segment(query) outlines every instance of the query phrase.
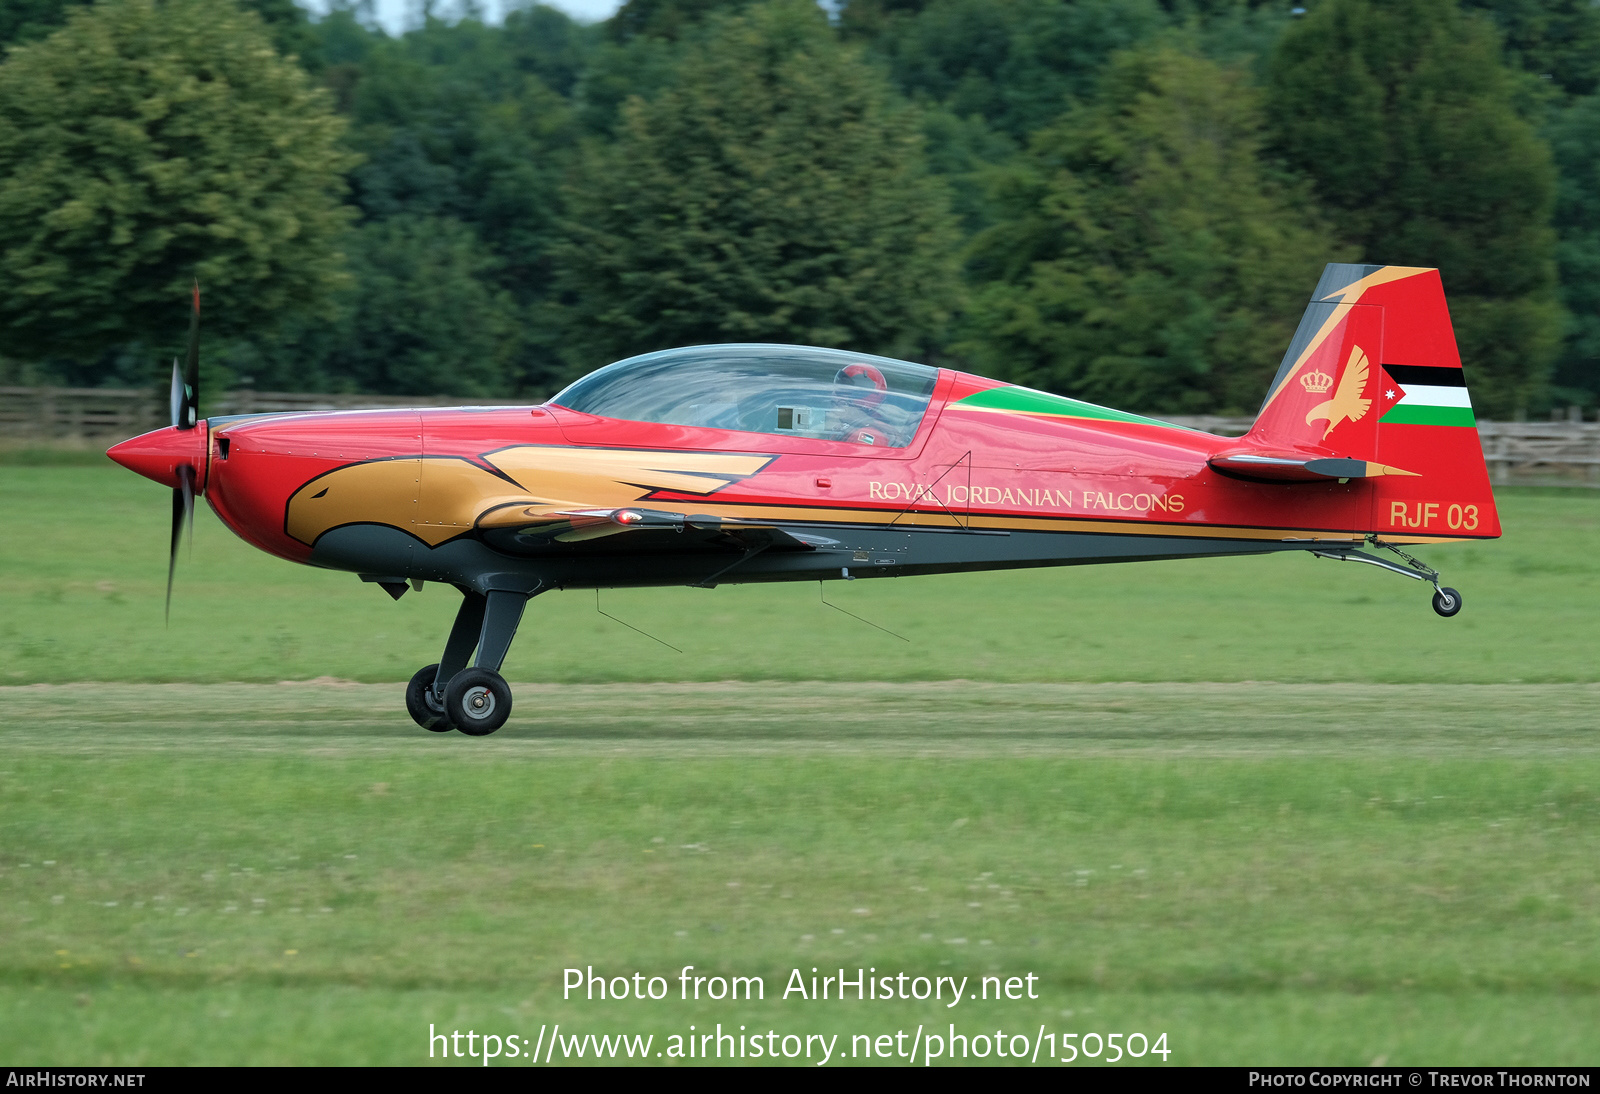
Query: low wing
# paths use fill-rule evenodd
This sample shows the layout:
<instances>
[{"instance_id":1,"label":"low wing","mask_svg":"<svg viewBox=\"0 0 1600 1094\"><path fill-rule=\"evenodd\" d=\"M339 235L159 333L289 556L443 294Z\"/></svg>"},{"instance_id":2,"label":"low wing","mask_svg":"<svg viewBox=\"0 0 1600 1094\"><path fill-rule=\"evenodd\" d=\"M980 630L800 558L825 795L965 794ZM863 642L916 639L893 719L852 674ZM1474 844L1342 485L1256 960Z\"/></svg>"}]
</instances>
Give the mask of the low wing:
<instances>
[{"instance_id":1,"label":"low wing","mask_svg":"<svg viewBox=\"0 0 1600 1094\"><path fill-rule=\"evenodd\" d=\"M536 506L508 505L484 514L477 523L478 531L497 548L524 555L626 552L772 549L802 551L837 545L837 541L807 533L792 532L768 523L632 507L611 509L549 510Z\"/></svg>"}]
</instances>

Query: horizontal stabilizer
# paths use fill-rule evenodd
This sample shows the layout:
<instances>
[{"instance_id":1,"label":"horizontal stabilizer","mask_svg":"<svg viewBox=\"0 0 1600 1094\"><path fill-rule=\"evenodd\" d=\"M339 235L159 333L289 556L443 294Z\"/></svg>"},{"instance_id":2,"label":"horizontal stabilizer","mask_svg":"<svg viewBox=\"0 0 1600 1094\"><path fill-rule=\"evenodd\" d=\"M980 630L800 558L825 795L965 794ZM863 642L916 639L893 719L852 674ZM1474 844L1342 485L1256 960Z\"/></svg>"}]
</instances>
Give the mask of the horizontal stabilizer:
<instances>
[{"instance_id":1,"label":"horizontal stabilizer","mask_svg":"<svg viewBox=\"0 0 1600 1094\"><path fill-rule=\"evenodd\" d=\"M1260 481L1279 483L1305 483L1391 476L1415 476L1412 472L1367 460L1248 449L1218 453L1208 460L1209 465L1225 474Z\"/></svg>"}]
</instances>

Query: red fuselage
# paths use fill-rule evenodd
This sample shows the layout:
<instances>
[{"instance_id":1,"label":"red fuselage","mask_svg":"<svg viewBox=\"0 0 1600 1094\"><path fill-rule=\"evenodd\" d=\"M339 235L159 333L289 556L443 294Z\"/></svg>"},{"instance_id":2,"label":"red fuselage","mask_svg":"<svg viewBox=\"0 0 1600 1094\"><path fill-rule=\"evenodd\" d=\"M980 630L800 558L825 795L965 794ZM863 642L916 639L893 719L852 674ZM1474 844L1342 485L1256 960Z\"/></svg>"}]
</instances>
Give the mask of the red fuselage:
<instances>
[{"instance_id":1,"label":"red fuselage","mask_svg":"<svg viewBox=\"0 0 1600 1094\"><path fill-rule=\"evenodd\" d=\"M1149 554L1118 551L1119 557L1171 557L1170 539L1195 540L1183 555L1360 542L1371 533L1395 544L1496 536L1499 529L1485 483L1465 482L1459 490L1418 475L1294 482L1253 481L1214 469L1207 461L1239 448L1240 441L1125 416L1095 417L1070 400L1024 399L996 408L984 393L1026 391L943 369L912 442L898 449L810 437L619 420L548 406L273 415L202 422L200 430L161 430L112 449L113 458L165 483L178 461L194 460L200 489L222 521L249 543L285 559L363 571L384 565L318 559L317 538L344 523L383 523L416 538L420 553L480 532L484 520L518 502L599 510L627 504L742 521L839 528L1028 532L1141 538L1150 544ZM584 453L635 455L670 472L671 452L691 456L722 453L760 457L759 471L707 480L713 490L687 490L606 464L583 476ZM289 502L309 484L353 466L382 463L384 505L350 505L330 519L296 528ZM492 455L512 449L540 454L509 479ZM558 453L566 480L554 491L545 488L539 460Z\"/></svg>"}]
</instances>

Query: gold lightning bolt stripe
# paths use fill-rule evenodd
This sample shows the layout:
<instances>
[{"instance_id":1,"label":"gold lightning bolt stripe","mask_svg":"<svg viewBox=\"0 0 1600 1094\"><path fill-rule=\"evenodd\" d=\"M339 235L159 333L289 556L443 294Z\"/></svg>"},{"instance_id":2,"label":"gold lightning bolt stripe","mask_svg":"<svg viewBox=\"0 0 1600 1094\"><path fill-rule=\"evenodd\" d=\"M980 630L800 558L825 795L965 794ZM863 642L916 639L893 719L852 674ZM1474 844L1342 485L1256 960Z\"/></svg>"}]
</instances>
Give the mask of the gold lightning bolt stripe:
<instances>
[{"instance_id":1,"label":"gold lightning bolt stripe","mask_svg":"<svg viewBox=\"0 0 1600 1094\"><path fill-rule=\"evenodd\" d=\"M1271 392L1262 408L1262 414L1298 374L1317 350L1343 321L1368 289L1390 282L1429 272L1431 268L1418 268L1394 266L1387 266L1320 298L1319 303L1338 298L1340 302L1305 347L1278 385Z\"/></svg>"},{"instance_id":2,"label":"gold lightning bolt stripe","mask_svg":"<svg viewBox=\"0 0 1600 1094\"><path fill-rule=\"evenodd\" d=\"M777 457L761 454L582 448L559 446L519 446L489 453L483 458L504 473L505 479L461 457L412 457L354 464L323 475L299 488L288 502L285 529L290 536L310 546L330 528L359 523L377 523L399 528L434 546L476 526L485 514L495 514L491 523L525 523L543 514L574 508L600 508L630 504L662 490L706 496L765 467Z\"/></svg>"},{"instance_id":3,"label":"gold lightning bolt stripe","mask_svg":"<svg viewBox=\"0 0 1600 1094\"><path fill-rule=\"evenodd\" d=\"M532 492L551 499L565 499L565 503L595 507L636 501L651 492L663 490L705 496L762 470L775 456L731 453L582 448L559 446L521 446L486 454L483 458Z\"/></svg>"}]
</instances>

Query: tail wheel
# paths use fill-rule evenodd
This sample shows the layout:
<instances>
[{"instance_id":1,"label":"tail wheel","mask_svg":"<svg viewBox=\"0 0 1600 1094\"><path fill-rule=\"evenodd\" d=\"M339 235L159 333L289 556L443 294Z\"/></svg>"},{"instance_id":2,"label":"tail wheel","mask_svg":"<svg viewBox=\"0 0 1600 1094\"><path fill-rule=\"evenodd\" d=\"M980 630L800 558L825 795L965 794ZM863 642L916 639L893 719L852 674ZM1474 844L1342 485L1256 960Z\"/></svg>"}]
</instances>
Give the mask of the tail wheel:
<instances>
[{"instance_id":1,"label":"tail wheel","mask_svg":"<svg viewBox=\"0 0 1600 1094\"><path fill-rule=\"evenodd\" d=\"M456 674L444 688L444 711L458 730L467 735L482 736L494 733L505 723L511 711L512 699L510 688L498 673L484 668L467 668Z\"/></svg>"},{"instance_id":2,"label":"tail wheel","mask_svg":"<svg viewBox=\"0 0 1600 1094\"><path fill-rule=\"evenodd\" d=\"M1451 617L1455 615L1461 610L1462 604L1461 594L1455 589L1448 587L1443 587L1436 590L1432 600L1433 610L1442 617Z\"/></svg>"},{"instance_id":3,"label":"tail wheel","mask_svg":"<svg viewBox=\"0 0 1600 1094\"><path fill-rule=\"evenodd\" d=\"M434 687L439 666L435 664L420 669L407 685L405 696L407 711L417 724L433 732L446 732L456 728L445 712L442 699L438 695Z\"/></svg>"}]
</instances>

